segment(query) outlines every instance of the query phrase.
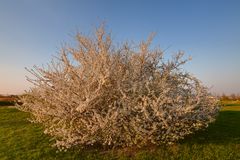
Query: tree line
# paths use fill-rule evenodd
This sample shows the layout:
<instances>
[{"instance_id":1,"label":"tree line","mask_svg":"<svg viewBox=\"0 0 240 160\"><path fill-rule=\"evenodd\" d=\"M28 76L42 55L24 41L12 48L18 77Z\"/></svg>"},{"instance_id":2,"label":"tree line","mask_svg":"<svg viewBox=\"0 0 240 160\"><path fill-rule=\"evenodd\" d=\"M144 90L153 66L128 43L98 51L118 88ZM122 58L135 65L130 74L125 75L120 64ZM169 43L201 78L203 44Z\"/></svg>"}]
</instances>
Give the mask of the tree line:
<instances>
[{"instance_id":1,"label":"tree line","mask_svg":"<svg viewBox=\"0 0 240 160\"><path fill-rule=\"evenodd\" d=\"M240 94L229 94L231 95L221 94L223 95L219 96L219 99L224 101L225 100L233 100L234 101L239 100L240 102Z\"/></svg>"}]
</instances>

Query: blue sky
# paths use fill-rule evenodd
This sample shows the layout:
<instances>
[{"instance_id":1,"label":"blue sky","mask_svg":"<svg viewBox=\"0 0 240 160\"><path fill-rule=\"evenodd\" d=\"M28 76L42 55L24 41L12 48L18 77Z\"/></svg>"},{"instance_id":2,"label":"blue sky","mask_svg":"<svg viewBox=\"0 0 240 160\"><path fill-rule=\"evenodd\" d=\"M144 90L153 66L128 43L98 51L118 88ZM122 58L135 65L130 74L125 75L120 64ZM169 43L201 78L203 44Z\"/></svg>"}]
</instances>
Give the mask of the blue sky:
<instances>
[{"instance_id":1,"label":"blue sky","mask_svg":"<svg viewBox=\"0 0 240 160\"><path fill-rule=\"evenodd\" d=\"M72 37L77 30L86 34L90 34L93 29L103 21L105 21L107 29L112 31L114 41L119 42L130 40L139 41L145 39L152 31L157 33L152 45L159 45L163 49L170 47L165 54L170 55L180 50L185 52L187 56L191 55L193 59L184 68L196 76L215 93L240 93L240 0L234 0L166 0L106 0L0 0L0 93L11 94L22 93L24 89L28 89L29 84L25 79L26 72L24 67L31 68L34 64L39 65L45 64L51 60L52 55L56 55L59 49L64 42L72 42Z\"/></svg>"}]
</instances>

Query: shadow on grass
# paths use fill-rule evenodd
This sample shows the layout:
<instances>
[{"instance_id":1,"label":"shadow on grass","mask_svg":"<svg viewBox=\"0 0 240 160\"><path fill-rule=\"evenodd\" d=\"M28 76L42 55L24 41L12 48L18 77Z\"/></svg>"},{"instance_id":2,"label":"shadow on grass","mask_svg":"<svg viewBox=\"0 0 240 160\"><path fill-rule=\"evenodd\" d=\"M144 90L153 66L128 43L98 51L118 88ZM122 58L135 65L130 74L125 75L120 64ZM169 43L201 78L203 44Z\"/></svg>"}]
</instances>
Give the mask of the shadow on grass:
<instances>
[{"instance_id":1,"label":"shadow on grass","mask_svg":"<svg viewBox=\"0 0 240 160\"><path fill-rule=\"evenodd\" d=\"M0 107L7 106L12 106L16 103L13 101L0 101Z\"/></svg>"},{"instance_id":2,"label":"shadow on grass","mask_svg":"<svg viewBox=\"0 0 240 160\"><path fill-rule=\"evenodd\" d=\"M197 133L188 136L183 140L179 143L184 144L191 144L195 143L200 144L221 144L223 145L231 143L232 144L239 144L240 142L240 111L221 111L218 116L215 122L211 124L210 124L208 128L204 130L196 132Z\"/></svg>"}]
</instances>

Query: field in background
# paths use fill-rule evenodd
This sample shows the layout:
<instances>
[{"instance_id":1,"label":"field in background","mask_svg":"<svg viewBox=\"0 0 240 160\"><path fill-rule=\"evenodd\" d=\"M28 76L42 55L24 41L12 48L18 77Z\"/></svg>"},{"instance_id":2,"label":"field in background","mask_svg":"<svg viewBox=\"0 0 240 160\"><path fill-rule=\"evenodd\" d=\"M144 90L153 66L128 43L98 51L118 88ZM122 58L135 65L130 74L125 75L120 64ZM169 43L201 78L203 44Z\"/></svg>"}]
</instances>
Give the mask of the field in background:
<instances>
[{"instance_id":1,"label":"field in background","mask_svg":"<svg viewBox=\"0 0 240 160\"><path fill-rule=\"evenodd\" d=\"M237 101L221 101L223 107L222 108L223 111L233 111L231 110L236 111L240 111L240 100L235 100Z\"/></svg>"},{"instance_id":2,"label":"field in background","mask_svg":"<svg viewBox=\"0 0 240 160\"><path fill-rule=\"evenodd\" d=\"M0 159L133 159L162 159L166 160L171 159L176 159L180 160L191 159L198 160L203 159L207 160L208 159L228 160L240 159L240 105L236 102L223 102L224 106L221 111L216 121L205 130L189 136L178 144L168 147L149 147L139 150L135 149L121 150L105 151L97 149L90 149L82 151L72 150L65 152L57 152L57 150L51 147L50 137L43 134L43 129L40 125L32 124L27 121L29 114L17 110L17 109L4 106L0 108Z\"/></svg>"},{"instance_id":3,"label":"field in background","mask_svg":"<svg viewBox=\"0 0 240 160\"><path fill-rule=\"evenodd\" d=\"M14 105L14 101L16 100L16 96L6 96L0 95L0 106L5 106Z\"/></svg>"}]
</instances>

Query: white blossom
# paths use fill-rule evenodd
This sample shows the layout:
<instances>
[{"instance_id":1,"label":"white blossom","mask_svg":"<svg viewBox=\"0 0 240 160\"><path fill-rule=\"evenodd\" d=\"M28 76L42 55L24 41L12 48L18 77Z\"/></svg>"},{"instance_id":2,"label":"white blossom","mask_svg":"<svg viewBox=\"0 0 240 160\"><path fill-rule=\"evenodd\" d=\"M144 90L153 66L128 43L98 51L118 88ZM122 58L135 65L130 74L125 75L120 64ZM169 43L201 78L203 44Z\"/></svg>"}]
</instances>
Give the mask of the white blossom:
<instances>
[{"instance_id":1,"label":"white blossom","mask_svg":"<svg viewBox=\"0 0 240 160\"><path fill-rule=\"evenodd\" d=\"M56 141L55 145L61 150L65 150L73 146L77 145L82 147L90 145L99 144L115 147L137 146L141 147L150 143L160 145L164 143L171 144L200 129L207 127L209 123L213 121L219 109L217 100L210 95L207 88L203 86L199 80L190 74L182 70L181 67L187 60L183 60L183 53L179 53L170 60L164 60L162 51L158 49L150 49L151 37L145 42L142 42L135 48L126 43L119 47L113 46L110 34L105 33L104 27L100 27L96 32L95 37L88 37L78 33L76 37L78 43L77 47L66 47L62 49L59 57L48 64L48 68L35 67L27 70L34 75L35 79L27 79L36 86L21 97L23 104L19 108L32 114L33 121L42 124L45 128L44 133L51 135Z\"/></svg>"}]
</instances>

